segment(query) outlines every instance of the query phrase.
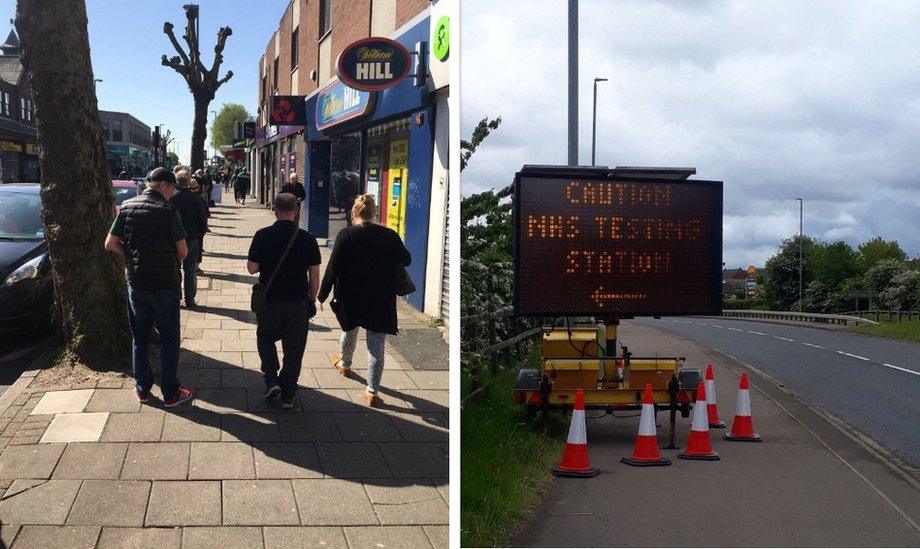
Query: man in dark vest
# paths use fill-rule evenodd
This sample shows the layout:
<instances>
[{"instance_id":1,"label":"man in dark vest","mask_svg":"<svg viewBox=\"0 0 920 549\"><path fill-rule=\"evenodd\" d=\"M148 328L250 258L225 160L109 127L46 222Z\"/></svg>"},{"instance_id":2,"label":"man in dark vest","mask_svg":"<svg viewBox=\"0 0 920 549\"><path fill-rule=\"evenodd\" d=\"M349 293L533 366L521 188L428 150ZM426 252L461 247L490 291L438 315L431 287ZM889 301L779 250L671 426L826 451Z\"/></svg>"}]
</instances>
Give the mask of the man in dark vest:
<instances>
[{"instance_id":1,"label":"man in dark vest","mask_svg":"<svg viewBox=\"0 0 920 549\"><path fill-rule=\"evenodd\" d=\"M173 195L176 178L172 172L161 167L151 171L147 178L146 189L140 196L124 201L105 241L105 249L124 255L127 275L129 319L133 337L132 358L136 397L142 403L148 403L153 382L149 361L149 339L154 324L160 335L161 361L161 388L165 407L174 407L190 399L192 395L191 390L180 386L177 376L180 338L180 264L187 256L186 232L183 227L179 210L168 201Z\"/></svg>"},{"instance_id":2,"label":"man in dark vest","mask_svg":"<svg viewBox=\"0 0 920 549\"><path fill-rule=\"evenodd\" d=\"M197 292L197 271L200 260L200 255L202 240L208 228L205 203L194 191L189 189L190 176L186 170L176 173L177 189L169 200L179 211L183 226L187 234L186 239L188 254L182 265L184 275L183 280L183 286L186 308L194 308L196 304L195 300Z\"/></svg>"},{"instance_id":3,"label":"man in dark vest","mask_svg":"<svg viewBox=\"0 0 920 549\"><path fill-rule=\"evenodd\" d=\"M247 169L243 168L237 175L236 186L235 185L236 194L239 198L239 201L245 206L246 198L250 190L250 186L251 180Z\"/></svg>"}]
</instances>

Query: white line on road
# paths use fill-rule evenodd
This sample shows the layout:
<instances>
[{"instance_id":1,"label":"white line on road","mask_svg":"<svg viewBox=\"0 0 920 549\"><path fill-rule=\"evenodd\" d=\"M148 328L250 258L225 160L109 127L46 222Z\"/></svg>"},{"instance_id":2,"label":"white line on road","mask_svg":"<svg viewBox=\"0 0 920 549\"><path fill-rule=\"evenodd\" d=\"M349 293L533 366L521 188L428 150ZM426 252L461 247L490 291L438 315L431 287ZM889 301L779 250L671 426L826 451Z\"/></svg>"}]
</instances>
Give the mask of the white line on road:
<instances>
[{"instance_id":1,"label":"white line on road","mask_svg":"<svg viewBox=\"0 0 920 549\"><path fill-rule=\"evenodd\" d=\"M871 361L868 358L853 354L839 350L834 351L839 354L840 354L854 358L865 361Z\"/></svg>"},{"instance_id":2,"label":"white line on road","mask_svg":"<svg viewBox=\"0 0 920 549\"><path fill-rule=\"evenodd\" d=\"M802 342L802 344L811 347L821 349L825 349L827 348L816 344L815 344L807 342Z\"/></svg>"},{"instance_id":3,"label":"white line on road","mask_svg":"<svg viewBox=\"0 0 920 549\"><path fill-rule=\"evenodd\" d=\"M909 373L920 376L920 372L915 371L904 368L890 364L887 363L883 363L882 365L890 368Z\"/></svg>"},{"instance_id":4,"label":"white line on road","mask_svg":"<svg viewBox=\"0 0 920 549\"><path fill-rule=\"evenodd\" d=\"M762 336L766 336L768 334L761 332L748 330L748 333L751 334Z\"/></svg>"},{"instance_id":5,"label":"white line on road","mask_svg":"<svg viewBox=\"0 0 920 549\"><path fill-rule=\"evenodd\" d=\"M730 327L726 328L731 331L739 332L743 332L744 330L739 329Z\"/></svg>"},{"instance_id":6,"label":"white line on road","mask_svg":"<svg viewBox=\"0 0 920 549\"><path fill-rule=\"evenodd\" d=\"M721 329L726 327L722 325L719 325L713 324L712 327Z\"/></svg>"},{"instance_id":7,"label":"white line on road","mask_svg":"<svg viewBox=\"0 0 920 549\"><path fill-rule=\"evenodd\" d=\"M706 323L695 323L696 325L703 326L710 326Z\"/></svg>"},{"instance_id":8,"label":"white line on road","mask_svg":"<svg viewBox=\"0 0 920 549\"><path fill-rule=\"evenodd\" d=\"M794 342L795 340L788 338L780 336L774 336L776 335L772 336L777 339L789 342Z\"/></svg>"}]
</instances>

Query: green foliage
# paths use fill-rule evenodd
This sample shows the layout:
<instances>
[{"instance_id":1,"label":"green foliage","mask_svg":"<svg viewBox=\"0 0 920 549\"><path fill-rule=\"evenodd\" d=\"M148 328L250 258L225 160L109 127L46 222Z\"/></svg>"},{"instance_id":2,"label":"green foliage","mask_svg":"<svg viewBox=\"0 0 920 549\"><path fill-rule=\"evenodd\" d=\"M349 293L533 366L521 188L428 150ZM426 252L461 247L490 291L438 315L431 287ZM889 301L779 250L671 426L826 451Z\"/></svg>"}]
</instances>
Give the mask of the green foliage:
<instances>
[{"instance_id":1,"label":"green foliage","mask_svg":"<svg viewBox=\"0 0 920 549\"><path fill-rule=\"evenodd\" d=\"M867 270L864 277L865 284L869 291L881 293L887 289L895 278L908 269L905 263L896 259L891 258L880 260Z\"/></svg>"},{"instance_id":2,"label":"green foliage","mask_svg":"<svg viewBox=\"0 0 920 549\"><path fill-rule=\"evenodd\" d=\"M819 280L830 288L835 288L841 285L845 280L855 276L858 272L859 254L843 241L838 241L831 244L819 242L812 248L810 258L813 268L814 279Z\"/></svg>"},{"instance_id":3,"label":"green foliage","mask_svg":"<svg viewBox=\"0 0 920 549\"><path fill-rule=\"evenodd\" d=\"M877 325L862 325L851 328L852 331L886 338L910 341L920 344L920 321L915 320L911 321L906 320L902 321L893 320L888 322L882 322Z\"/></svg>"},{"instance_id":4,"label":"green foliage","mask_svg":"<svg viewBox=\"0 0 920 549\"><path fill-rule=\"evenodd\" d=\"M461 171L465 170L471 157L485 138L494 130L495 130L501 125L501 116L491 121L485 116L477 125L473 132L472 137L468 140L461 140Z\"/></svg>"},{"instance_id":5,"label":"green foliage","mask_svg":"<svg viewBox=\"0 0 920 549\"><path fill-rule=\"evenodd\" d=\"M864 273L880 262L887 259L893 259L902 262L906 261L906 254L900 247L896 241L885 241L879 236L860 245L858 249L860 255L859 268L860 272Z\"/></svg>"},{"instance_id":6,"label":"green foliage","mask_svg":"<svg viewBox=\"0 0 920 549\"><path fill-rule=\"evenodd\" d=\"M251 121L253 118L243 105L232 103L225 103L217 114L210 130L210 141L211 147L216 149L224 145L229 145L232 143L237 122Z\"/></svg>"},{"instance_id":7,"label":"green foliage","mask_svg":"<svg viewBox=\"0 0 920 549\"><path fill-rule=\"evenodd\" d=\"M783 310L791 310L797 307L799 295L799 261L800 240L798 236L783 241L778 252L765 262L765 286L766 298L773 306ZM816 241L804 235L801 240L803 247L803 283L806 287L813 278L813 249Z\"/></svg>"},{"instance_id":8,"label":"green foliage","mask_svg":"<svg viewBox=\"0 0 920 549\"><path fill-rule=\"evenodd\" d=\"M174 152L171 151L166 153L166 166L170 168L174 165L179 164L179 160L178 155Z\"/></svg>"},{"instance_id":9,"label":"green foliage","mask_svg":"<svg viewBox=\"0 0 920 549\"><path fill-rule=\"evenodd\" d=\"M880 301L885 308L892 310L907 311L917 309L920 304L920 271L904 269L893 276L887 288L880 293Z\"/></svg>"}]
</instances>

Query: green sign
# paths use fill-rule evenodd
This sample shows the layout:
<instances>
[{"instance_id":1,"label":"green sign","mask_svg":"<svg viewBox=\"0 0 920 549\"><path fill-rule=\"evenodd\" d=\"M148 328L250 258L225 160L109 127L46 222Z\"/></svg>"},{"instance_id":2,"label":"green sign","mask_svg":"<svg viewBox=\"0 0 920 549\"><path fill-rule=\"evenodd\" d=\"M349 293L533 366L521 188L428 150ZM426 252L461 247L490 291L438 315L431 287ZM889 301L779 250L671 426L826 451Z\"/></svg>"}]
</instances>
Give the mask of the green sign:
<instances>
[{"instance_id":1,"label":"green sign","mask_svg":"<svg viewBox=\"0 0 920 549\"><path fill-rule=\"evenodd\" d=\"M449 55L449 16L443 16L438 21L433 32L432 47L434 55L439 61L445 61Z\"/></svg>"}]
</instances>

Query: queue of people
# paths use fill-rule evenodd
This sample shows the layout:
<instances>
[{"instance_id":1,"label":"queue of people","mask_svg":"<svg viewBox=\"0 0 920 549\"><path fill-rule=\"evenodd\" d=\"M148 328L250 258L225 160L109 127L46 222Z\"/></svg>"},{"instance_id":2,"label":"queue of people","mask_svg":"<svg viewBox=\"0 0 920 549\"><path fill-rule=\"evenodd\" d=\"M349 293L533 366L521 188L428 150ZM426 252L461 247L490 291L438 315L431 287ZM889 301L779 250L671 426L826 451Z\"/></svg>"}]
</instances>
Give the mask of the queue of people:
<instances>
[{"instance_id":1,"label":"queue of people","mask_svg":"<svg viewBox=\"0 0 920 549\"><path fill-rule=\"evenodd\" d=\"M386 334L397 334L396 299L401 276L412 257L395 231L375 223L376 205L373 195L357 196L350 215L357 222L339 232L324 275L320 281L321 256L315 235L299 227L298 214L304 196L294 173L287 187L273 200L274 223L255 232L247 257L247 271L258 275L259 293L265 301L256 309L256 343L265 385L264 397L271 401L279 400L283 409L292 408L297 392L302 361L306 349L310 320L331 294L330 305L341 328L340 352L333 365L340 374L349 378L360 327L366 331L368 362L365 397L368 406L379 406ZM132 358L136 397L142 404L150 401L153 383L148 349L153 326L160 332L161 358L161 388L165 407L174 407L191 398L193 392L179 383L180 303L183 291L186 307L196 307L196 272L207 224L207 211L201 182L184 169L172 172L160 167L149 173L144 193L125 201L106 238L105 249L124 256L127 274L129 319L133 338ZM282 342L283 358L279 364L275 344ZM233 186L237 185L244 170L237 174Z\"/></svg>"}]
</instances>

